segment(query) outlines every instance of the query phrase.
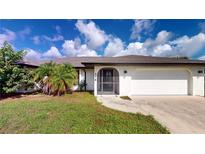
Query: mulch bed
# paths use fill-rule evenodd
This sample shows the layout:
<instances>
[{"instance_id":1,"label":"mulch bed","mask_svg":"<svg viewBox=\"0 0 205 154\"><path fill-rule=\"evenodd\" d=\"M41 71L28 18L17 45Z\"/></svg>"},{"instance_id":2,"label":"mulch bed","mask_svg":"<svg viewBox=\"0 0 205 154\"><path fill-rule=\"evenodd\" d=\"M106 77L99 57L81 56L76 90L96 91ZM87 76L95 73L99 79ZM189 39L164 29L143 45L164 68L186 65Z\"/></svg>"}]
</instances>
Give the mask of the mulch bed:
<instances>
[{"instance_id":1,"label":"mulch bed","mask_svg":"<svg viewBox=\"0 0 205 154\"><path fill-rule=\"evenodd\" d=\"M0 100L3 100L9 98L15 99L16 98L20 98L27 95L32 95L30 94L34 95L39 93L39 91L36 91L34 92L20 93L14 93L4 94L0 94Z\"/></svg>"}]
</instances>

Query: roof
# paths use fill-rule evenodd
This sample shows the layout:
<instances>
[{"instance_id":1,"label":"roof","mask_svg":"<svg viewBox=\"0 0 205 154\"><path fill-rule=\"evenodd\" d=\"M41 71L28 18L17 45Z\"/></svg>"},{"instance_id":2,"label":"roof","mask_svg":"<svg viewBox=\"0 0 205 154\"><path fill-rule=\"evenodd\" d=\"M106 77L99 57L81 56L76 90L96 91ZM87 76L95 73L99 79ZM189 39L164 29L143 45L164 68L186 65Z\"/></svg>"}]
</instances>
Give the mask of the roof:
<instances>
[{"instance_id":1,"label":"roof","mask_svg":"<svg viewBox=\"0 0 205 154\"><path fill-rule=\"evenodd\" d=\"M73 65L75 67L85 67L89 65L100 64L183 64L200 65L204 65L205 67L205 61L201 60L194 60L179 58L158 57L146 56L132 55L128 55L130 56L109 57L75 57L59 58L54 60L55 62L59 64L62 63L69 63ZM29 65L33 65L37 66L41 64L46 62L47 61L43 61L38 63L31 62L27 62L25 63Z\"/></svg>"},{"instance_id":2,"label":"roof","mask_svg":"<svg viewBox=\"0 0 205 154\"><path fill-rule=\"evenodd\" d=\"M201 60L194 60L178 58L159 57L146 56L130 55L129 56L111 57L75 57L61 58L54 60L58 63L65 63L69 62L70 63L75 67L85 67L86 65L93 64L190 64L205 65L205 61Z\"/></svg>"},{"instance_id":3,"label":"roof","mask_svg":"<svg viewBox=\"0 0 205 154\"><path fill-rule=\"evenodd\" d=\"M33 67L37 67L41 65L40 64L44 63L42 62L40 62L28 61L21 61L16 63L23 66Z\"/></svg>"}]
</instances>

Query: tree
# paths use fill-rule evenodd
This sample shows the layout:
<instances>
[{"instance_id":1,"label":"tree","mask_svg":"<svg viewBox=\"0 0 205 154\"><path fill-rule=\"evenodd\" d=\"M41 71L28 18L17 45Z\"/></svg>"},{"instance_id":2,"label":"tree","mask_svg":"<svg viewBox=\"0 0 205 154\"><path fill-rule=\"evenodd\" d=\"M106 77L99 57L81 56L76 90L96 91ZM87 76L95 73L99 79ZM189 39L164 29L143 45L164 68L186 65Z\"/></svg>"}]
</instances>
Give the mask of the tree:
<instances>
[{"instance_id":1,"label":"tree","mask_svg":"<svg viewBox=\"0 0 205 154\"><path fill-rule=\"evenodd\" d=\"M54 62L48 62L50 63L46 63L39 66L39 68L37 68L34 72L34 81L37 81L42 89L42 90L45 94L49 94L49 95L51 94L50 85L50 79L52 75L52 74L54 71L54 69L56 65Z\"/></svg>"},{"instance_id":2,"label":"tree","mask_svg":"<svg viewBox=\"0 0 205 154\"><path fill-rule=\"evenodd\" d=\"M57 64L53 62L49 62L51 63L42 64L36 71L35 80L39 82L41 86L42 90L45 94L53 95L57 95L59 96L68 92L72 92L72 88L73 86L76 82L77 74L76 70L69 64Z\"/></svg>"},{"instance_id":3,"label":"tree","mask_svg":"<svg viewBox=\"0 0 205 154\"><path fill-rule=\"evenodd\" d=\"M72 92L72 88L75 83L76 83L76 79L77 75L76 70L69 64L59 64L58 66L57 64L54 70L53 74L50 81L51 81L51 90L54 95L59 95L57 96L64 94L69 91L70 92Z\"/></svg>"},{"instance_id":4,"label":"tree","mask_svg":"<svg viewBox=\"0 0 205 154\"><path fill-rule=\"evenodd\" d=\"M0 48L0 95L2 94L6 94L15 92L23 86L21 85L29 84L32 82L31 79L31 75L29 71L29 70L21 68L17 63L18 62L22 60L25 53L24 51L17 51L19 52L14 51L11 45L6 42L5 42L3 46L3 47Z\"/></svg>"}]
</instances>

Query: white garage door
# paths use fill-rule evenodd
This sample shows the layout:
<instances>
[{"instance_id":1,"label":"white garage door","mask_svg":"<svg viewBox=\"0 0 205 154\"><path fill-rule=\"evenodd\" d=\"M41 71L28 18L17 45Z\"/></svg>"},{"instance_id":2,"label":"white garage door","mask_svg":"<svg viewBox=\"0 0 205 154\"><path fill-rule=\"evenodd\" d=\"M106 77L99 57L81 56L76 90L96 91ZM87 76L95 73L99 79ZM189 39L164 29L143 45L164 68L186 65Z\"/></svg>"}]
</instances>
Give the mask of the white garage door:
<instances>
[{"instance_id":1,"label":"white garage door","mask_svg":"<svg viewBox=\"0 0 205 154\"><path fill-rule=\"evenodd\" d=\"M189 76L187 71L183 70L137 70L132 76L132 95L187 95L188 93L188 80Z\"/></svg>"}]
</instances>

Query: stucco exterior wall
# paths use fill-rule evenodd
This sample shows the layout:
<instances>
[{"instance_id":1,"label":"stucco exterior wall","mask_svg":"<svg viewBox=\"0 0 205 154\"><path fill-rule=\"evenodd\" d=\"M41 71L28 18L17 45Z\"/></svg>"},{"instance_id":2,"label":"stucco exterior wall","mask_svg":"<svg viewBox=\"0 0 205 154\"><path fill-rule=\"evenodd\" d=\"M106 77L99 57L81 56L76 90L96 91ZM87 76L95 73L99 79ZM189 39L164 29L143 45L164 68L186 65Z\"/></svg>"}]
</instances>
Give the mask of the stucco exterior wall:
<instances>
[{"instance_id":1,"label":"stucco exterior wall","mask_svg":"<svg viewBox=\"0 0 205 154\"><path fill-rule=\"evenodd\" d=\"M133 93L133 87L132 89L133 83L133 79L135 76L135 72L138 70L145 70L149 72L153 72L152 76L154 77L155 71L152 70L165 70L169 72L169 70L173 72L185 72L187 73L187 94L197 96L195 95L204 96L204 69L203 67L191 66L145 66L125 66L121 65L109 66L104 66L96 65L94 68L94 94L97 95L97 74L100 69L105 68L115 68L119 73L119 84L120 94L118 94L122 96L127 95L132 95ZM186 81L178 78L176 73L176 79L179 85L180 84L184 84L185 87L186 85L183 83ZM164 86L164 81L159 82L158 86ZM203 71L203 73L198 73L199 69ZM176 90L174 89L168 89L171 91L169 92ZM168 88L178 88L173 86L174 87L166 87ZM127 71L127 73L124 72ZM148 71L151 70L153 71ZM180 93L183 94L185 93Z\"/></svg>"},{"instance_id":2,"label":"stucco exterior wall","mask_svg":"<svg viewBox=\"0 0 205 154\"><path fill-rule=\"evenodd\" d=\"M205 88L204 83L205 85L204 80L204 68L202 67L196 67L191 69L192 75L192 82L193 80L192 84L192 88L193 94L195 96L204 96L205 92L204 91L204 86ZM198 73L198 71L203 71L203 73Z\"/></svg>"},{"instance_id":3,"label":"stucco exterior wall","mask_svg":"<svg viewBox=\"0 0 205 154\"><path fill-rule=\"evenodd\" d=\"M80 83L84 82L85 78L85 75L84 70L80 69L79 70L79 83Z\"/></svg>"},{"instance_id":4,"label":"stucco exterior wall","mask_svg":"<svg viewBox=\"0 0 205 154\"><path fill-rule=\"evenodd\" d=\"M86 79L87 87L86 85L86 90L94 90L94 69L85 69L85 71L83 69L79 69L79 83L85 82L83 81ZM86 78L85 76L85 72L86 70Z\"/></svg>"},{"instance_id":5,"label":"stucco exterior wall","mask_svg":"<svg viewBox=\"0 0 205 154\"><path fill-rule=\"evenodd\" d=\"M86 69L86 81L87 85L86 89L89 90L94 90L94 69Z\"/></svg>"}]
</instances>

